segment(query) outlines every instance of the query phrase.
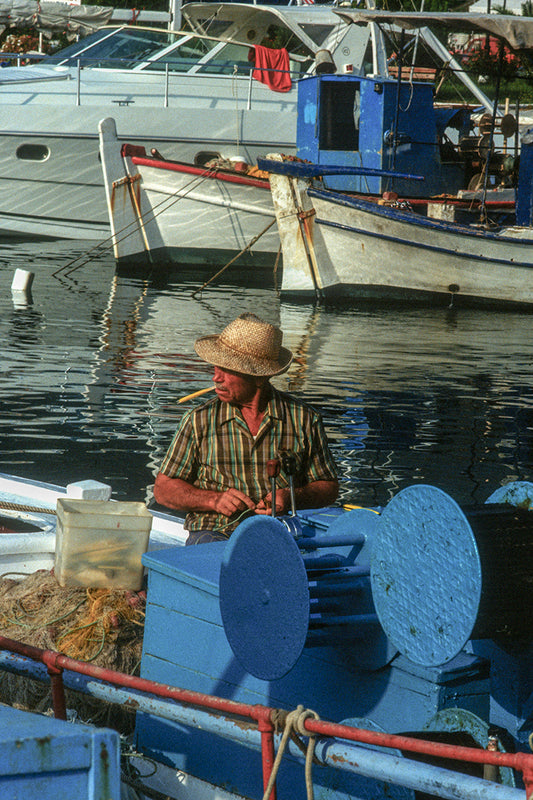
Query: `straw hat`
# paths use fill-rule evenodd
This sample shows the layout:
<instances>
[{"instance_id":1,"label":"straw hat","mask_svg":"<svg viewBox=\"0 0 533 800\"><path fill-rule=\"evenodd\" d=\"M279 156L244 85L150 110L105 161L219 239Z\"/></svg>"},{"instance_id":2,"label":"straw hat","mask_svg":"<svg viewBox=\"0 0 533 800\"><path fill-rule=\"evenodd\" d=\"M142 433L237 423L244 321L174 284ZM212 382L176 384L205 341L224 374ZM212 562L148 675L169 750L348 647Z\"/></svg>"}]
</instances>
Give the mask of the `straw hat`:
<instances>
[{"instance_id":1,"label":"straw hat","mask_svg":"<svg viewBox=\"0 0 533 800\"><path fill-rule=\"evenodd\" d=\"M220 334L201 337L195 343L195 349L200 358L211 364L247 375L262 376L274 376L287 370L292 360L292 352L282 346L282 333L280 329L262 320L252 313L245 313L229 324Z\"/></svg>"}]
</instances>

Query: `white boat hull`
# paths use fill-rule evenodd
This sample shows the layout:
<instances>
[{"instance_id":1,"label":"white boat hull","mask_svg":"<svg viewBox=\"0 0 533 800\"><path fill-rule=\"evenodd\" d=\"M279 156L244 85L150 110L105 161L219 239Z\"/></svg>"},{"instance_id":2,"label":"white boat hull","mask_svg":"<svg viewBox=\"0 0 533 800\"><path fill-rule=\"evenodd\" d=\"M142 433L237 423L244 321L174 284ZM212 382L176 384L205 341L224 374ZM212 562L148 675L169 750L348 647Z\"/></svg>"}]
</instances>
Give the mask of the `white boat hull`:
<instances>
[{"instance_id":1,"label":"white boat hull","mask_svg":"<svg viewBox=\"0 0 533 800\"><path fill-rule=\"evenodd\" d=\"M148 152L155 146L166 158L193 161L195 154L203 150L233 154L236 148L237 128L248 129L245 120L246 112L239 114L241 126L233 113L228 112L226 129L220 124L222 112L188 111L185 116L190 126L190 136L181 135L177 141L178 119L184 115L175 109L131 110L106 106L88 109L75 107L68 109L71 130L67 136L60 131L68 122L52 107L39 110L40 128L33 131L17 132L19 107L1 106L3 118L8 120L13 132L0 131L0 187L2 200L0 204L0 236L102 240L110 236L110 228L106 210L101 168L98 157L98 123L111 112L116 116L120 140L145 146ZM255 140L252 131L239 149L251 162L259 154L272 147L269 137L272 119L268 113L254 112L254 119L264 118L264 141ZM282 148L286 152L294 152L296 116L288 108L283 117L284 127L274 139L276 149ZM21 161L16 155L28 142L52 154L42 161ZM161 131L169 131L165 137Z\"/></svg>"},{"instance_id":2,"label":"white boat hull","mask_svg":"<svg viewBox=\"0 0 533 800\"><path fill-rule=\"evenodd\" d=\"M0 534L0 574L30 574L40 569L50 570L55 566L56 518L55 512L58 498L66 497L107 500L112 491L109 486L92 481L82 481L62 487L0 473L0 515L33 526L35 530ZM152 511L153 519L148 546L149 551L185 544L187 534L180 519L163 513Z\"/></svg>"},{"instance_id":3,"label":"white boat hull","mask_svg":"<svg viewBox=\"0 0 533 800\"><path fill-rule=\"evenodd\" d=\"M302 204L308 215L304 229L296 208L292 208L292 217L287 218L287 210L293 201L287 187L288 179L277 177L271 181L277 185L277 212L283 246L285 267L283 277L282 292L289 295L318 295L390 301L438 302L505 307L533 307L533 231L528 228L507 228L495 233L476 227L469 227L428 218L412 212L384 206L351 196L299 186Z\"/></svg>"},{"instance_id":4,"label":"white boat hull","mask_svg":"<svg viewBox=\"0 0 533 800\"><path fill-rule=\"evenodd\" d=\"M235 258L239 266L272 267L281 248L268 180L249 178L245 174L203 168L188 164L149 157L128 146L122 155L113 118L100 122L101 157L116 259L119 265L185 263L220 264Z\"/></svg>"},{"instance_id":5,"label":"white boat hull","mask_svg":"<svg viewBox=\"0 0 533 800\"><path fill-rule=\"evenodd\" d=\"M98 122L113 115L122 141L159 149L166 158L193 162L198 151L209 151L227 157L239 152L251 163L267 150L295 153L297 82L287 91L274 91L251 76L247 42L258 36L260 41L273 23L293 34L292 45L297 51L302 39L310 56L320 47L342 47L342 57L360 70L368 40L368 30L342 22L329 8L276 8L222 4L216 12L219 22L227 21L221 45L228 41L231 53L219 56L218 43L195 41L167 59L171 39L165 39L165 31L156 31L154 40L139 27L134 30L103 31L110 49L80 41L81 61L71 53L34 65L1 69L0 83L0 235L100 240L110 235L98 152ZM321 44L309 38L311 28L321 31L326 23L330 34ZM293 77L301 73L297 60L290 65ZM190 4L182 16L195 15L194 4ZM194 24L196 29L203 27L201 19ZM203 18L203 6L197 13Z\"/></svg>"}]
</instances>

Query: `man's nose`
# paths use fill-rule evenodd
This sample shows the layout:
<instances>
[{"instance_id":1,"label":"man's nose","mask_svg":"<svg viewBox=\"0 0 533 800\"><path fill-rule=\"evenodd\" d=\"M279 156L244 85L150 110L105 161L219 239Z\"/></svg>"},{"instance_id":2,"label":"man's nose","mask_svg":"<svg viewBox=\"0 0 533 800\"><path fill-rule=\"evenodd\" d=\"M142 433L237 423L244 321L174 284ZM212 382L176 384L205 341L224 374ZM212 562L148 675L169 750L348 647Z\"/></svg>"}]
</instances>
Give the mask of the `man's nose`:
<instances>
[{"instance_id":1,"label":"man's nose","mask_svg":"<svg viewBox=\"0 0 533 800\"><path fill-rule=\"evenodd\" d=\"M214 371L214 382L223 382L224 380L224 371L219 368L219 367L215 366Z\"/></svg>"}]
</instances>

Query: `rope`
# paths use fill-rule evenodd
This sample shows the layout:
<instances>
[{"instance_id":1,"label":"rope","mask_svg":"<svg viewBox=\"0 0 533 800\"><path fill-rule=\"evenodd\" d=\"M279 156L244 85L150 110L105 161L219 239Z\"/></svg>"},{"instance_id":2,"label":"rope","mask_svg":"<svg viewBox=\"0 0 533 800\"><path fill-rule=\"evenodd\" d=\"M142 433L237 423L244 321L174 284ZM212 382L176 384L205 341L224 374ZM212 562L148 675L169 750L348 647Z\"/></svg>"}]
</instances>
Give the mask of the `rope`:
<instances>
[{"instance_id":1,"label":"rope","mask_svg":"<svg viewBox=\"0 0 533 800\"><path fill-rule=\"evenodd\" d=\"M239 122L239 108L238 87L237 83L235 79L238 73L238 65L234 63L234 67L231 81L232 93L235 98L236 134L236 152L239 152L240 141Z\"/></svg>"},{"instance_id":2,"label":"rope","mask_svg":"<svg viewBox=\"0 0 533 800\"><path fill-rule=\"evenodd\" d=\"M268 783L263 796L263 800L268 800L277 777L279 769L289 738L291 738L306 755L305 766L305 775L307 796L308 800L313 800L314 796L312 777L312 765L315 760L314 753L316 741L316 734L310 734L305 728L305 720L309 718L319 719L318 714L311 709L304 709L303 705L298 705L296 709L286 715L283 734ZM307 747L299 736L308 736Z\"/></svg>"},{"instance_id":3,"label":"rope","mask_svg":"<svg viewBox=\"0 0 533 800\"><path fill-rule=\"evenodd\" d=\"M53 515L57 514L55 509L42 507L19 504L14 503L5 501L0 501L0 509L22 511L26 512L39 513L43 513Z\"/></svg>"},{"instance_id":4,"label":"rope","mask_svg":"<svg viewBox=\"0 0 533 800\"><path fill-rule=\"evenodd\" d=\"M180 194L175 194L170 197L165 197L141 218L143 224L151 222L178 202L199 186L211 174L217 171L215 167L208 168L190 180L183 188ZM91 255L95 253L99 255L110 251L113 247L113 234L91 248L82 256L77 256L52 274L52 278L61 275L67 277L73 272L83 267L92 260ZM137 218L116 232L115 236L116 242L120 243L137 232ZM77 264L78 260L85 256L84 260Z\"/></svg>"},{"instance_id":5,"label":"rope","mask_svg":"<svg viewBox=\"0 0 533 800\"><path fill-rule=\"evenodd\" d=\"M276 219L274 219L257 235L233 258L223 267L218 271L207 281L200 287L193 292L191 296L194 299L196 295L200 294L204 288L206 288L213 280L219 276L241 256L248 250L250 250L257 241L276 223Z\"/></svg>"}]
</instances>

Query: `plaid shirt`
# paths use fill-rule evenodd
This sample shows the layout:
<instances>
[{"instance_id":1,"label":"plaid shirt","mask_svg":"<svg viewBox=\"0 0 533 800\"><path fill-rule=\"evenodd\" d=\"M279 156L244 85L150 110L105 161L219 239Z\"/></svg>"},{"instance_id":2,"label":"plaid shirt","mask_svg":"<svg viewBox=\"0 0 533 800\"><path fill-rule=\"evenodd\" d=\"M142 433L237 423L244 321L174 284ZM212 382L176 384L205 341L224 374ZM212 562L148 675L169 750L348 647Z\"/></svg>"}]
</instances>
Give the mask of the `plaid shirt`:
<instances>
[{"instance_id":1,"label":"plaid shirt","mask_svg":"<svg viewBox=\"0 0 533 800\"><path fill-rule=\"evenodd\" d=\"M296 472L293 477L295 488L313 481L337 479L336 468L328 446L320 415L308 405L272 387L272 393L257 435L254 439L239 409L216 398L187 413L180 424L161 466L161 472L167 476L179 478L203 489L224 491L232 487L239 489L257 503L272 490L266 471L266 461L277 457L280 450L292 451L296 457ZM220 530L228 534L241 522L242 511L230 518L214 512L189 512L184 525L189 530ZM288 487L288 479L281 471L276 482L279 487Z\"/></svg>"}]
</instances>

